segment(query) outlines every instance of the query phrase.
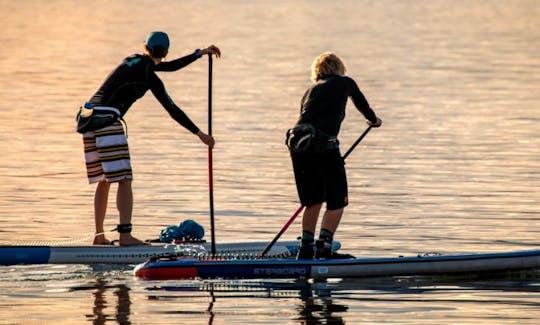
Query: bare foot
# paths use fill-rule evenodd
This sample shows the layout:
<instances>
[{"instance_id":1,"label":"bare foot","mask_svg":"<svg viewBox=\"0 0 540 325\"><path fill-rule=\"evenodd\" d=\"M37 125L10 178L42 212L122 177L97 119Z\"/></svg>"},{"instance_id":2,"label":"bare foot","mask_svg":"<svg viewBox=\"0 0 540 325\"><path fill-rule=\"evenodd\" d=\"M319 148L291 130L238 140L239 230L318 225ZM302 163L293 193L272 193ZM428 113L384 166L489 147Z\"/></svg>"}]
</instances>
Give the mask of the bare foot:
<instances>
[{"instance_id":1,"label":"bare foot","mask_svg":"<svg viewBox=\"0 0 540 325\"><path fill-rule=\"evenodd\" d=\"M111 245L111 242L107 239L106 239L104 234L100 234L100 235L95 236L93 241L93 245Z\"/></svg>"},{"instance_id":2,"label":"bare foot","mask_svg":"<svg viewBox=\"0 0 540 325\"><path fill-rule=\"evenodd\" d=\"M121 233L120 236L119 241L119 245L122 246L132 246L147 245L149 244L136 238L131 235L132 234L126 233Z\"/></svg>"}]
</instances>

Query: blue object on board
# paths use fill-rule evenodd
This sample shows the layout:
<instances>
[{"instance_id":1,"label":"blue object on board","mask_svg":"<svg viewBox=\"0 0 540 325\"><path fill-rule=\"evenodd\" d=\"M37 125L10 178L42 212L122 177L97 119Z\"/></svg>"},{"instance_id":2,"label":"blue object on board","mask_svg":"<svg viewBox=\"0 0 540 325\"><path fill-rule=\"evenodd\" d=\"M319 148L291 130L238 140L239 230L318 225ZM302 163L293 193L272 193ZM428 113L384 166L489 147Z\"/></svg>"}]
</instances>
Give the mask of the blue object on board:
<instances>
[{"instance_id":1,"label":"blue object on board","mask_svg":"<svg viewBox=\"0 0 540 325\"><path fill-rule=\"evenodd\" d=\"M169 226L163 229L160 233L160 242L170 243L176 240L201 240L204 236L205 231L203 227L195 221L191 220L186 220L182 222L177 226L173 225Z\"/></svg>"}]
</instances>

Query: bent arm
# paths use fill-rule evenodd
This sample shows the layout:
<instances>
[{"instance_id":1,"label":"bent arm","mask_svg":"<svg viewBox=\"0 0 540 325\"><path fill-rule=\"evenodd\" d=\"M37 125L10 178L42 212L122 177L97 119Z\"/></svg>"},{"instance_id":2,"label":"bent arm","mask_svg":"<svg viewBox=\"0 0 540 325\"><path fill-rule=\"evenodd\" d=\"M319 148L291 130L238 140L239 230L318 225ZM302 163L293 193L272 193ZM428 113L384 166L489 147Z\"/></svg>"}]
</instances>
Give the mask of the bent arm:
<instances>
[{"instance_id":1,"label":"bent arm","mask_svg":"<svg viewBox=\"0 0 540 325\"><path fill-rule=\"evenodd\" d=\"M154 67L154 71L176 71L190 64L195 61L202 56L202 52L199 50L197 50L191 54L185 56L171 61L165 61L161 62Z\"/></svg>"},{"instance_id":2,"label":"bent arm","mask_svg":"<svg viewBox=\"0 0 540 325\"><path fill-rule=\"evenodd\" d=\"M166 91L163 82L152 72L150 76L151 91L157 99L167 111L174 120L194 134L197 134L200 130L191 120L172 100Z\"/></svg>"},{"instance_id":3,"label":"bent arm","mask_svg":"<svg viewBox=\"0 0 540 325\"><path fill-rule=\"evenodd\" d=\"M377 123L378 119L375 113L371 108L367 100L359 88L354 80L350 78L347 78L347 81L349 89L349 93L355 106L364 116L368 120L372 123Z\"/></svg>"}]
</instances>

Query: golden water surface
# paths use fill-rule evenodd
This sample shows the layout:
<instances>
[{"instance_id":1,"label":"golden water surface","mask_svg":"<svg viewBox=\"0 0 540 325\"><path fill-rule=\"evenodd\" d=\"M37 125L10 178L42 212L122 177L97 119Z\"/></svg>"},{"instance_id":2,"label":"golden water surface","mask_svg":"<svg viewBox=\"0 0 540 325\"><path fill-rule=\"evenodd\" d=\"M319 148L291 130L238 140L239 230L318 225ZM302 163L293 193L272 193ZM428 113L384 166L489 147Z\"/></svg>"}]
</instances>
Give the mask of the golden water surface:
<instances>
[{"instance_id":1,"label":"golden water surface","mask_svg":"<svg viewBox=\"0 0 540 325\"><path fill-rule=\"evenodd\" d=\"M538 247L540 202L540 2L535 0L481 1L346 1L244 1L134 1L0 0L0 245L18 242L89 243L93 227L93 186L87 184L82 157L82 141L74 129L75 109L95 92L106 76L124 57L141 51L147 32L164 29L171 37L170 59L214 43L221 48L224 57L214 61L213 81L214 187L217 241L270 241L299 205L288 154L283 142L286 129L294 125L303 91L308 87L312 58L324 51L334 51L344 59L350 76L354 78L384 123L380 129L373 129L347 160L350 202L336 237L343 245L342 251L359 256L392 256L432 252L481 252L525 249ZM212 324L435 323L536 323L540 317L539 280L487 282L422 282L398 280L354 281L286 287L284 292L256 284L190 282L165 284L134 281L129 270L96 270L83 266L0 267L0 324L171 323ZM156 238L162 228L190 218L200 222L210 234L207 151L199 140L172 120L150 92L133 106L126 117L134 172L134 234L142 238ZM205 131L208 124L208 63L205 57L176 73L159 73L172 99ZM363 118L350 102L340 136L343 152L367 128ZM118 221L112 189L106 229L113 229ZM301 233L298 219L282 238L292 240Z\"/></svg>"}]
</instances>

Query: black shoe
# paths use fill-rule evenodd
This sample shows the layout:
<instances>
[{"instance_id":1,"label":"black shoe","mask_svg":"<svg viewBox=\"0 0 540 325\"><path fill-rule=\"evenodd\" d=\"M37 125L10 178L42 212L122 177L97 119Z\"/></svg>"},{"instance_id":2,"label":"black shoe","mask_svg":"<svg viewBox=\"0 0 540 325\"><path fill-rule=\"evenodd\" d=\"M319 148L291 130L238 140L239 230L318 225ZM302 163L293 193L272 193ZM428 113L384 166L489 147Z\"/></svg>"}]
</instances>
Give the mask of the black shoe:
<instances>
[{"instance_id":1,"label":"black shoe","mask_svg":"<svg viewBox=\"0 0 540 325\"><path fill-rule=\"evenodd\" d=\"M343 254L335 252L334 251L328 259L352 259L356 258L356 257L350 254Z\"/></svg>"},{"instance_id":2,"label":"black shoe","mask_svg":"<svg viewBox=\"0 0 540 325\"><path fill-rule=\"evenodd\" d=\"M296 258L297 260L302 259L313 259L315 254L314 245L312 244L307 244L305 245L301 245Z\"/></svg>"},{"instance_id":3,"label":"black shoe","mask_svg":"<svg viewBox=\"0 0 540 325\"><path fill-rule=\"evenodd\" d=\"M316 244L316 247L315 258L320 259L326 259L331 258L332 254L332 242L330 242L322 240L317 240L315 246Z\"/></svg>"}]
</instances>

